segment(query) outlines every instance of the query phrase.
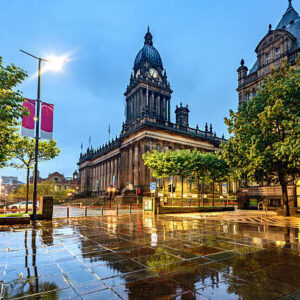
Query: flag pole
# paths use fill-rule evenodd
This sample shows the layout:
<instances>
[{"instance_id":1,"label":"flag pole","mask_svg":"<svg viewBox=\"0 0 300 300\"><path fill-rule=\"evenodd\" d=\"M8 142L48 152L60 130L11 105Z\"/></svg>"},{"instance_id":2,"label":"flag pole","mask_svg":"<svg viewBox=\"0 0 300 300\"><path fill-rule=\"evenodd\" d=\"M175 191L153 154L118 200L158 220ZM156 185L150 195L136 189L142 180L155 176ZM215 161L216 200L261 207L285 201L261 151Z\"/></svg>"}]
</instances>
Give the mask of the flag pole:
<instances>
[{"instance_id":1,"label":"flag pole","mask_svg":"<svg viewBox=\"0 0 300 300\"><path fill-rule=\"evenodd\" d=\"M33 194L33 212L31 216L32 220L35 221L36 219L36 214L37 194L38 165L38 161L39 133L39 128L40 108L41 99L40 101L41 80L41 65L42 61L48 61L34 55L23 50L19 50L25 54L30 56L38 60L38 77L37 98L37 107L35 119L36 123L35 148L34 171L34 175Z\"/></svg>"},{"instance_id":2,"label":"flag pole","mask_svg":"<svg viewBox=\"0 0 300 300\"><path fill-rule=\"evenodd\" d=\"M108 130L108 141L110 141L110 125L109 123Z\"/></svg>"}]
</instances>

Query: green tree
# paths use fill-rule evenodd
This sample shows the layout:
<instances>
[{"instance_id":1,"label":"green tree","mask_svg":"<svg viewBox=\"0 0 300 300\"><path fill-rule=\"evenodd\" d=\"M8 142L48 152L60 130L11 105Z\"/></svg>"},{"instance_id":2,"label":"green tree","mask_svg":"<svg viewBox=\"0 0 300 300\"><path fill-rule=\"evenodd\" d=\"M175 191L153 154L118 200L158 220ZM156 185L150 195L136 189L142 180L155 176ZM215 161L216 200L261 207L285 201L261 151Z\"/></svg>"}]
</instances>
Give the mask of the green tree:
<instances>
[{"instance_id":1,"label":"green tree","mask_svg":"<svg viewBox=\"0 0 300 300\"><path fill-rule=\"evenodd\" d=\"M74 191L69 189L63 190L56 190L54 182L50 181L43 181L37 184L37 192L38 198L46 195L49 196L53 196L55 202L61 202L67 198L69 193L73 192ZM18 198L18 199L22 198L22 199L26 198L27 192L27 185L25 184L16 188L12 195L13 200ZM29 184L28 193L28 194L32 194L33 192L33 184Z\"/></svg>"},{"instance_id":2,"label":"green tree","mask_svg":"<svg viewBox=\"0 0 300 300\"><path fill-rule=\"evenodd\" d=\"M21 169L26 168L27 173L26 178L26 208L25 212L28 212L28 203L29 185L29 181L30 169L32 169L34 165L35 153L35 140L27 137L18 136L16 140L14 141L13 146L14 159L10 165L16 168ZM52 140L48 141L40 140L39 143L39 151L38 158L39 162L50 160L56 157L60 152L59 148L56 145L56 141Z\"/></svg>"},{"instance_id":3,"label":"green tree","mask_svg":"<svg viewBox=\"0 0 300 300\"><path fill-rule=\"evenodd\" d=\"M203 183L205 182L206 176L206 170L207 168L205 162L206 162L204 158L205 158L205 154L195 149L194 149L191 154L191 165L192 175L193 179L197 182L198 200L198 206L200 206L200 193L199 186L201 181L202 185L202 194L203 192Z\"/></svg>"},{"instance_id":4,"label":"green tree","mask_svg":"<svg viewBox=\"0 0 300 300\"><path fill-rule=\"evenodd\" d=\"M158 152L157 150L153 150L151 153L148 151L145 153L144 153L142 157L143 157L145 165L151 170L152 174L153 177L157 179L162 178L165 176L165 169L164 171L165 163L165 153L163 152Z\"/></svg>"},{"instance_id":5,"label":"green tree","mask_svg":"<svg viewBox=\"0 0 300 300\"><path fill-rule=\"evenodd\" d=\"M203 159L204 159L205 175L206 173L205 180L210 183L211 183L212 187L212 203L214 207L214 198L215 194L214 191L214 187L216 182L221 182L228 178L229 174L229 168L226 161L225 160L219 153L210 152L206 153L205 152Z\"/></svg>"},{"instance_id":6,"label":"green tree","mask_svg":"<svg viewBox=\"0 0 300 300\"><path fill-rule=\"evenodd\" d=\"M175 176L179 176L181 179L181 198L183 202L183 181L188 178L197 180L198 188L198 200L199 198L199 182L212 183L213 203L214 206L214 182L220 182L229 176L229 168L224 158L220 156L220 154L211 152L207 153L202 153L195 149L193 151L187 150L170 151L162 152L157 152L155 149L152 153L148 152L143 155L145 165L151 169L154 178L159 178Z\"/></svg>"},{"instance_id":7,"label":"green tree","mask_svg":"<svg viewBox=\"0 0 300 300\"><path fill-rule=\"evenodd\" d=\"M12 147L14 139L16 138L17 126L19 123L20 117L26 112L22 105L24 99L23 99L19 90L15 90L16 86L22 82L27 76L25 71L17 67L12 64L7 66L3 66L2 61L2 57L0 57L0 167L3 167L7 161L11 158L12 154Z\"/></svg>"},{"instance_id":8,"label":"green tree","mask_svg":"<svg viewBox=\"0 0 300 300\"><path fill-rule=\"evenodd\" d=\"M175 176L180 176L181 180L181 187L182 185L181 194L183 200L183 183L184 179L192 175L190 166L191 160L191 154L190 150L169 151L163 152L159 152L155 150L152 153L148 152L143 155L145 165L151 169L154 178L159 178Z\"/></svg>"},{"instance_id":9,"label":"green tree","mask_svg":"<svg viewBox=\"0 0 300 300\"><path fill-rule=\"evenodd\" d=\"M180 150L173 152L174 160L174 169L175 175L180 176L181 180L181 198L183 203L183 185L184 179L189 178L187 177L192 177L192 166L191 161L192 163L191 155L191 151L189 150Z\"/></svg>"},{"instance_id":10,"label":"green tree","mask_svg":"<svg viewBox=\"0 0 300 300\"><path fill-rule=\"evenodd\" d=\"M287 188L289 180L299 176L300 168L300 74L299 69L300 65L298 61L295 69L286 63L271 72L255 98L245 104L236 112L230 111L230 117L225 119L230 134L232 135L227 143L223 145L224 149L223 155L233 170L235 176L240 179L244 176L251 180L259 182L272 178L281 184L282 196L286 216L290 216L289 207L289 202Z\"/></svg>"}]
</instances>

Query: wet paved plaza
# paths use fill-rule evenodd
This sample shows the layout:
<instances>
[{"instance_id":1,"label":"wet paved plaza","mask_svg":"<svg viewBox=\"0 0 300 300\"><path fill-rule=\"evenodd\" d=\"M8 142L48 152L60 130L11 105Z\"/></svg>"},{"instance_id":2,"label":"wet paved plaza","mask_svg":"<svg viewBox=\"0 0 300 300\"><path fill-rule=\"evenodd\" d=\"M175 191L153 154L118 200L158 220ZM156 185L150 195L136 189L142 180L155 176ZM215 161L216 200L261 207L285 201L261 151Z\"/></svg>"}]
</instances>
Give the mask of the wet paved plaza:
<instances>
[{"instance_id":1,"label":"wet paved plaza","mask_svg":"<svg viewBox=\"0 0 300 300\"><path fill-rule=\"evenodd\" d=\"M193 218L174 216L161 216L154 218L150 215L127 215L64 219L56 219L52 222L40 222L34 227L0 227L0 273L1 295L4 299L12 298L31 299L209 299L300 299L300 260L299 233L300 223L295 222L290 226L269 225L264 223L251 224L218 218Z\"/></svg>"}]
</instances>

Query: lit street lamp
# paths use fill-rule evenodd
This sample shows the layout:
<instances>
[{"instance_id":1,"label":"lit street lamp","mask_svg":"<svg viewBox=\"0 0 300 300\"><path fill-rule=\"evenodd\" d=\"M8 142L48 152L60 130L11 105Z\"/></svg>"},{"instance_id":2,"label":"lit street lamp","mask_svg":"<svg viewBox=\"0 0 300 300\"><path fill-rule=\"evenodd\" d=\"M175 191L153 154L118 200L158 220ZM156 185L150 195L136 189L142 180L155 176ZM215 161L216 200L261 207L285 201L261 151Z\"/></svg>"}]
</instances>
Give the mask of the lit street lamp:
<instances>
[{"instance_id":1,"label":"lit street lamp","mask_svg":"<svg viewBox=\"0 0 300 300\"><path fill-rule=\"evenodd\" d=\"M40 108L41 99L40 101L41 78L41 65L43 61L48 63L45 69L46 70L58 71L62 70L63 63L67 61L67 56L56 57L54 56L48 58L50 59L44 59L31 54L23 50L19 50L22 52L38 60L38 76L37 99L37 108L35 118L34 117L36 124L36 128L35 141L36 139L35 148L35 152L34 173L33 196L33 213L31 217L33 221L36 220L36 214L37 192L37 188L38 166L38 155L39 135L39 128Z\"/></svg>"}]
</instances>

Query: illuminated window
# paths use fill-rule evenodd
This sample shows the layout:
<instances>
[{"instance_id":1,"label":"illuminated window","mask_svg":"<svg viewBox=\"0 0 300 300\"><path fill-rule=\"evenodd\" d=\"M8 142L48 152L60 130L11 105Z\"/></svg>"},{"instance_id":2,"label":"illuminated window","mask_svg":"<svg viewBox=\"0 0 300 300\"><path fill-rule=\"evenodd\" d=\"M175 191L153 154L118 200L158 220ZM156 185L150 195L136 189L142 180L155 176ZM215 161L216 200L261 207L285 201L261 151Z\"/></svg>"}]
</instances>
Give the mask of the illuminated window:
<instances>
[{"instance_id":1,"label":"illuminated window","mask_svg":"<svg viewBox=\"0 0 300 300\"><path fill-rule=\"evenodd\" d=\"M265 54L265 60L266 64L269 64L271 60L270 57L270 53L266 53L268 54Z\"/></svg>"},{"instance_id":2,"label":"illuminated window","mask_svg":"<svg viewBox=\"0 0 300 300\"><path fill-rule=\"evenodd\" d=\"M280 53L281 55L280 51L281 53L280 48L281 47L279 47L275 49L275 57L276 59L280 58Z\"/></svg>"}]
</instances>

